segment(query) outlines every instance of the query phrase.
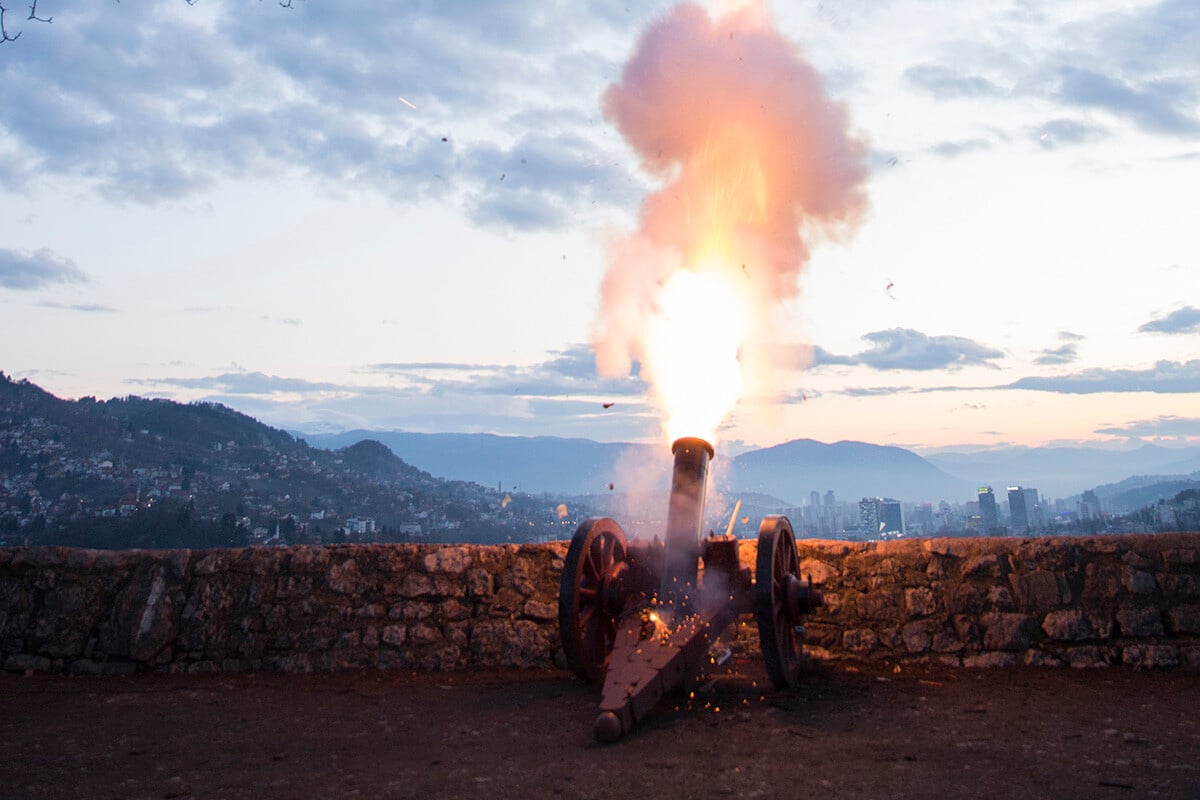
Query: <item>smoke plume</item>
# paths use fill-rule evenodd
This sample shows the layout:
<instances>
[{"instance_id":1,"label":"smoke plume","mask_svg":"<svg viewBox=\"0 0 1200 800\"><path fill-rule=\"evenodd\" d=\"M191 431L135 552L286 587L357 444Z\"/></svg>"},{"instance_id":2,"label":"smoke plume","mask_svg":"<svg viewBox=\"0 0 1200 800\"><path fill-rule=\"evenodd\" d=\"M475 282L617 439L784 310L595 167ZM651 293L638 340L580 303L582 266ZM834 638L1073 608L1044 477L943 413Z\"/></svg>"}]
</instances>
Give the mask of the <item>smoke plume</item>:
<instances>
[{"instance_id":1,"label":"smoke plume","mask_svg":"<svg viewBox=\"0 0 1200 800\"><path fill-rule=\"evenodd\" d=\"M606 376L628 376L633 361L639 361L660 407L672 404L664 398L665 374L680 355L664 355L654 340L661 328L663 287L681 270L723 272L716 307L702 309L707 326L730 327L736 340L728 349L744 391L770 386L764 346L781 302L796 295L798 274L808 260L813 237L847 234L857 226L865 211L865 145L849 133L846 108L828 98L819 75L774 27L764 8L754 3L713 18L701 7L683 4L645 30L618 83L607 88L602 100L604 113L638 154L641 167L662 185L642 202L637 230L612 243L593 342L599 371ZM730 374L721 364L704 362L714 371L709 380Z\"/></svg>"}]
</instances>

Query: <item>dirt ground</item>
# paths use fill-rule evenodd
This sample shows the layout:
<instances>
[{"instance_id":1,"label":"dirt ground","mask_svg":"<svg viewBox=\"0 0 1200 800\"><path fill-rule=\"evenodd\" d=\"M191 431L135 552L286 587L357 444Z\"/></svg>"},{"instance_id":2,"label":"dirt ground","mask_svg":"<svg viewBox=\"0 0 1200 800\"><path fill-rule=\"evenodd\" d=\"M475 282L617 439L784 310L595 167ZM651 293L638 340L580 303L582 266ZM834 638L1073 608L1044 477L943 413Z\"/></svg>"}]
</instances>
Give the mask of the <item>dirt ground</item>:
<instances>
[{"instance_id":1,"label":"dirt ground","mask_svg":"<svg viewBox=\"0 0 1200 800\"><path fill-rule=\"evenodd\" d=\"M771 798L1200 798L1200 676L1193 672L1074 671L1041 669L890 671L826 666L793 692L769 691L761 663L746 661L703 682L693 698L670 697L633 733L615 745L599 746L590 738L600 690L559 672L420 674L376 673L81 677L0 675L0 798L416 798L480 796L490 798Z\"/></svg>"}]
</instances>

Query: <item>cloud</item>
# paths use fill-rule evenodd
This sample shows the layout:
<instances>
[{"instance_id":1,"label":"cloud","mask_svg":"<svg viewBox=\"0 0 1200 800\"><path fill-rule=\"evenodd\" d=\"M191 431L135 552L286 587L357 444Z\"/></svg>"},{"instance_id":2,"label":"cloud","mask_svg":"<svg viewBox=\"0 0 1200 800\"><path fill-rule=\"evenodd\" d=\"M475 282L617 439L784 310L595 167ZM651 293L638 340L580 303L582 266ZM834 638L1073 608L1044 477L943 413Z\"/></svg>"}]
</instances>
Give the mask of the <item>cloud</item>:
<instances>
[{"instance_id":1,"label":"cloud","mask_svg":"<svg viewBox=\"0 0 1200 800\"><path fill-rule=\"evenodd\" d=\"M364 372L396 380L400 385L362 385L330 383L244 371L230 371L210 376L146 379L129 383L190 393L203 392L201 399L227 404L271 424L302 429L307 425L334 425L344 428L401 429L419 431L481 431L528 435L577 435L608 440L639 439L655 434L661 421L645 399L645 385L635 376L622 381L598 379L590 350L582 344L552 353L541 363L522 366L434 362L407 362L369 365ZM607 408L597 397L616 404Z\"/></svg>"},{"instance_id":2,"label":"cloud","mask_svg":"<svg viewBox=\"0 0 1200 800\"><path fill-rule=\"evenodd\" d=\"M1090 70L1072 67L1062 67L1058 75L1057 99L1072 105L1101 109L1130 120L1146 131L1181 135L1193 134L1200 130L1200 122L1185 109L1195 108L1196 96L1194 86L1188 81L1167 79L1149 80L1133 83Z\"/></svg>"},{"instance_id":3,"label":"cloud","mask_svg":"<svg viewBox=\"0 0 1200 800\"><path fill-rule=\"evenodd\" d=\"M56 255L51 249L43 248L32 253L0 248L0 287L18 290L27 290L40 289L55 283L83 283L88 281L87 277L72 260Z\"/></svg>"},{"instance_id":4,"label":"cloud","mask_svg":"<svg viewBox=\"0 0 1200 800\"><path fill-rule=\"evenodd\" d=\"M926 63L909 67L903 74L904 80L938 98L961 98L992 97L1004 95L1006 91L992 81L977 75L968 75L945 66Z\"/></svg>"},{"instance_id":5,"label":"cloud","mask_svg":"<svg viewBox=\"0 0 1200 800\"><path fill-rule=\"evenodd\" d=\"M1055 347L1043 348L1035 359L1035 363L1042 365L1061 365L1071 363L1078 359L1078 343L1084 340L1083 336L1067 330L1058 330L1057 338L1061 344Z\"/></svg>"},{"instance_id":6,"label":"cloud","mask_svg":"<svg viewBox=\"0 0 1200 800\"><path fill-rule=\"evenodd\" d=\"M1190 306L1184 306L1160 318L1145 323L1138 328L1138 332L1177 334L1196 333L1200 332L1200 309Z\"/></svg>"},{"instance_id":7,"label":"cloud","mask_svg":"<svg viewBox=\"0 0 1200 800\"><path fill-rule=\"evenodd\" d=\"M227 372L216 375L188 378L155 378L135 382L153 385L164 385L187 389L198 389L220 393L231 396L258 395L268 395L278 393L342 392L353 391L358 388L324 382L314 382L302 379L286 378L269 375L259 372Z\"/></svg>"},{"instance_id":8,"label":"cloud","mask_svg":"<svg viewBox=\"0 0 1200 800\"><path fill-rule=\"evenodd\" d=\"M885 387L855 387L843 389L836 393L847 396L854 397L863 397L886 396L911 393L915 391L913 387L905 386L889 386Z\"/></svg>"},{"instance_id":9,"label":"cloud","mask_svg":"<svg viewBox=\"0 0 1200 800\"><path fill-rule=\"evenodd\" d=\"M930 147L930 151L939 156L946 158L954 158L969 153L992 149L993 145L990 141L983 139L970 139L965 140L941 142Z\"/></svg>"},{"instance_id":10,"label":"cloud","mask_svg":"<svg viewBox=\"0 0 1200 800\"><path fill-rule=\"evenodd\" d=\"M1077 349L1077 345L1073 343L1068 343L1055 347L1043 349L1040 354L1035 360L1035 363L1043 365L1060 365L1074 362L1078 358Z\"/></svg>"},{"instance_id":11,"label":"cloud","mask_svg":"<svg viewBox=\"0 0 1200 800\"><path fill-rule=\"evenodd\" d=\"M1058 118L1044 123L1032 132L1033 139L1041 147L1048 150L1052 150L1067 146L1079 145L1102 140L1110 136L1109 131L1102 127L1066 118Z\"/></svg>"},{"instance_id":12,"label":"cloud","mask_svg":"<svg viewBox=\"0 0 1200 800\"><path fill-rule=\"evenodd\" d=\"M1152 367L1143 370L1094 368L1067 375L1045 377L1037 376L1025 377L1004 386L994 388L1020 389L1068 394L1087 394L1109 392L1148 392L1164 394L1200 393L1200 360L1181 362L1161 360Z\"/></svg>"},{"instance_id":13,"label":"cloud","mask_svg":"<svg viewBox=\"0 0 1200 800\"><path fill-rule=\"evenodd\" d=\"M1116 426L1097 429L1094 433L1135 438L1150 437L1200 437L1200 417L1181 417L1170 415L1165 415L1153 419L1133 421L1120 426Z\"/></svg>"},{"instance_id":14,"label":"cloud","mask_svg":"<svg viewBox=\"0 0 1200 800\"><path fill-rule=\"evenodd\" d=\"M215 4L179 9L163 3L72 7L32 45L8 50L0 66L0 85L22 102L0 104L0 129L26 165L9 185L35 186L42 176L75 176L111 202L153 204L176 201L230 179L305 175L336 188L366 188L402 205L442 201L466 208L475 223L508 229L543 229L590 208L626 207L633 174L594 125L596 98L614 64L594 49L604 37L628 40L640 17L577 6L548 7L531 3L379 4L358 0L334 4L300 3L287 12L268 2L245 8ZM542 107L514 114L513 108L526 108L533 93Z\"/></svg>"},{"instance_id":15,"label":"cloud","mask_svg":"<svg viewBox=\"0 0 1200 800\"><path fill-rule=\"evenodd\" d=\"M1003 357L1003 352L963 337L945 335L931 336L912 329L897 328L865 334L862 338L872 346L853 356L836 355L818 347L814 349L815 365L862 365L878 370L954 370L967 366L986 366L996 368L994 361Z\"/></svg>"},{"instance_id":16,"label":"cloud","mask_svg":"<svg viewBox=\"0 0 1200 800\"><path fill-rule=\"evenodd\" d=\"M646 392L646 385L639 375L639 367L635 362L631 375L621 378L602 378L597 374L593 352L588 345L577 344L561 351L552 352L547 360L530 365L459 364L443 362L395 362L369 365L365 371L390 375L403 380L405 384L425 392L532 397L640 397Z\"/></svg>"},{"instance_id":17,"label":"cloud","mask_svg":"<svg viewBox=\"0 0 1200 800\"><path fill-rule=\"evenodd\" d=\"M37 303L40 307L89 313L115 313L116 309L107 305L99 304L68 304L49 301Z\"/></svg>"}]
</instances>

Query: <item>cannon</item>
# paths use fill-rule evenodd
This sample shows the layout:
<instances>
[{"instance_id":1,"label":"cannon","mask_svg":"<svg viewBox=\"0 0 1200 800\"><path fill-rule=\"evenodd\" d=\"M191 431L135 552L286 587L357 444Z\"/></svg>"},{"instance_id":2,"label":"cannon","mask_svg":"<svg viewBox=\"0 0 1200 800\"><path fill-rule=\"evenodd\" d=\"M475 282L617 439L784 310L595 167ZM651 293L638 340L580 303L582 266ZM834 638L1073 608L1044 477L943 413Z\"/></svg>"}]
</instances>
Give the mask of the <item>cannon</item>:
<instances>
[{"instance_id":1,"label":"cannon","mask_svg":"<svg viewBox=\"0 0 1200 800\"><path fill-rule=\"evenodd\" d=\"M588 519L575 531L566 556L559 586L559 624L562 647L568 667L584 681L604 682L593 736L602 743L616 742L649 714L667 692L690 688L709 661L711 644L742 614L754 614L767 673L773 684L782 690L797 684L802 666L803 616L823 604L822 594L801 578L793 530L786 516L766 516L760 525L754 574L740 563L737 539L730 534L702 534L707 467L716 454L704 439L686 437L672 443L674 460L665 537L629 541L618 523L607 516Z\"/></svg>"}]
</instances>

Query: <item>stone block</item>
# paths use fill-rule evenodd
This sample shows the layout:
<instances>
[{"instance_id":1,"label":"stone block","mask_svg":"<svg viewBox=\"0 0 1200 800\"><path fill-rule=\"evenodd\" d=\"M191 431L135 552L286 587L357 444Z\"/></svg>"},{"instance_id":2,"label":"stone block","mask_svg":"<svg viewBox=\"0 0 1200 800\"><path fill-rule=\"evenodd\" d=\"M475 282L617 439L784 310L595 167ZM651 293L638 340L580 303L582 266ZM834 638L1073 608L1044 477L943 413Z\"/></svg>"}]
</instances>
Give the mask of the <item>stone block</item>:
<instances>
[{"instance_id":1,"label":"stone block","mask_svg":"<svg viewBox=\"0 0 1200 800\"><path fill-rule=\"evenodd\" d=\"M458 599L452 598L442 602L440 606L440 615L442 619L452 621L467 619L471 616L472 610L470 606Z\"/></svg>"},{"instance_id":2,"label":"stone block","mask_svg":"<svg viewBox=\"0 0 1200 800\"><path fill-rule=\"evenodd\" d=\"M1012 613L992 613L985 616L981 621L984 627L983 645L987 650L1022 651L1029 647L1038 627L1034 618L1028 615Z\"/></svg>"},{"instance_id":3,"label":"stone block","mask_svg":"<svg viewBox=\"0 0 1200 800\"><path fill-rule=\"evenodd\" d=\"M1196 576L1189 574L1167 573L1157 573L1157 580L1162 589L1164 597L1169 601L1176 601L1186 599L1200 598L1200 581Z\"/></svg>"},{"instance_id":4,"label":"stone block","mask_svg":"<svg viewBox=\"0 0 1200 800\"><path fill-rule=\"evenodd\" d=\"M1031 649L1026 652L1022 662L1025 666L1036 667L1041 667L1060 668L1065 666L1064 662L1060 659L1043 651L1034 649Z\"/></svg>"},{"instance_id":5,"label":"stone block","mask_svg":"<svg viewBox=\"0 0 1200 800\"><path fill-rule=\"evenodd\" d=\"M1084 613L1088 622L1096 633L1097 637L1102 640L1111 638L1115 628L1115 612L1108 610L1091 610Z\"/></svg>"},{"instance_id":6,"label":"stone block","mask_svg":"<svg viewBox=\"0 0 1200 800\"><path fill-rule=\"evenodd\" d=\"M1026 611L1047 611L1071 603L1071 592L1066 580L1061 574L1045 570L1035 570L1025 574L1013 574L1010 579L1019 607Z\"/></svg>"},{"instance_id":7,"label":"stone block","mask_svg":"<svg viewBox=\"0 0 1200 800\"><path fill-rule=\"evenodd\" d=\"M436 642L441 639L441 632L438 626L427 622L419 622L409 627L408 639L415 644L428 644Z\"/></svg>"},{"instance_id":8,"label":"stone block","mask_svg":"<svg viewBox=\"0 0 1200 800\"><path fill-rule=\"evenodd\" d=\"M1016 606L1011 592L1007 586L996 585L988 588L988 602L992 608L999 610L1007 610L1014 609Z\"/></svg>"},{"instance_id":9,"label":"stone block","mask_svg":"<svg viewBox=\"0 0 1200 800\"><path fill-rule=\"evenodd\" d=\"M394 604L388 611L388 619L411 621L424 620L432 616L434 612L434 607L432 603L421 601L413 601Z\"/></svg>"},{"instance_id":10,"label":"stone block","mask_svg":"<svg viewBox=\"0 0 1200 800\"><path fill-rule=\"evenodd\" d=\"M1170 565L1194 565L1198 563L1197 549L1189 548L1171 548L1163 551L1162 556L1164 563Z\"/></svg>"},{"instance_id":11,"label":"stone block","mask_svg":"<svg viewBox=\"0 0 1200 800\"><path fill-rule=\"evenodd\" d=\"M1158 645L1136 644L1125 647L1122 654L1122 663L1140 669L1165 669L1178 666L1180 662L1180 655L1177 647L1166 645Z\"/></svg>"},{"instance_id":12,"label":"stone block","mask_svg":"<svg viewBox=\"0 0 1200 800\"><path fill-rule=\"evenodd\" d=\"M856 599L857 610L860 617L869 620L885 620L895 618L898 614L899 606L899 598L895 592L887 591L878 591L860 594Z\"/></svg>"},{"instance_id":13,"label":"stone block","mask_svg":"<svg viewBox=\"0 0 1200 800\"><path fill-rule=\"evenodd\" d=\"M956 633L960 641L967 643L976 643L981 641L981 636L979 627L976 619L972 615L964 614L957 614L952 617L952 622Z\"/></svg>"},{"instance_id":14,"label":"stone block","mask_svg":"<svg viewBox=\"0 0 1200 800\"><path fill-rule=\"evenodd\" d=\"M1167 619L1171 632L1179 634L1200 634L1200 605L1195 604L1172 607L1167 612Z\"/></svg>"},{"instance_id":15,"label":"stone block","mask_svg":"<svg viewBox=\"0 0 1200 800\"><path fill-rule=\"evenodd\" d=\"M1056 641L1082 641L1096 637L1096 632L1081 609L1069 609L1052 612L1046 616L1042 623L1042 629L1049 638Z\"/></svg>"},{"instance_id":16,"label":"stone block","mask_svg":"<svg viewBox=\"0 0 1200 800\"><path fill-rule=\"evenodd\" d=\"M961 566L960 573L963 577L976 577L999 578L1002 573L1000 558L995 554L985 554L972 556L966 559Z\"/></svg>"},{"instance_id":17,"label":"stone block","mask_svg":"<svg viewBox=\"0 0 1200 800\"><path fill-rule=\"evenodd\" d=\"M471 564L471 559L468 548L464 546L442 547L435 552L427 555L422 559L422 565L426 573L444 573L456 575L462 574Z\"/></svg>"},{"instance_id":18,"label":"stone block","mask_svg":"<svg viewBox=\"0 0 1200 800\"><path fill-rule=\"evenodd\" d=\"M469 641L470 623L465 621L447 623L443 627L444 639L457 646L462 647L467 645Z\"/></svg>"},{"instance_id":19,"label":"stone block","mask_svg":"<svg viewBox=\"0 0 1200 800\"><path fill-rule=\"evenodd\" d=\"M357 561L353 557L339 563L335 564L326 573L326 584L332 591L342 594L361 594L371 590L373 582L365 578L359 568Z\"/></svg>"},{"instance_id":20,"label":"stone block","mask_svg":"<svg viewBox=\"0 0 1200 800\"><path fill-rule=\"evenodd\" d=\"M1089 563L1085 569L1085 577L1082 600L1085 605L1096 606L1112 606L1117 599L1121 586L1121 574L1116 565L1096 563Z\"/></svg>"},{"instance_id":21,"label":"stone block","mask_svg":"<svg viewBox=\"0 0 1200 800\"><path fill-rule=\"evenodd\" d=\"M992 651L964 656L962 660L962 666L968 668L1005 668L1015 666L1018 662L1018 657L1015 653L1007 652L996 652Z\"/></svg>"},{"instance_id":22,"label":"stone block","mask_svg":"<svg viewBox=\"0 0 1200 800\"><path fill-rule=\"evenodd\" d=\"M503 613L508 613L519 612L523 610L525 602L525 597L515 590L508 587L503 587L496 593L493 605L493 611Z\"/></svg>"},{"instance_id":23,"label":"stone block","mask_svg":"<svg viewBox=\"0 0 1200 800\"><path fill-rule=\"evenodd\" d=\"M1132 550L1124 554L1121 558L1123 564L1135 570L1150 570L1155 568L1158 563L1157 559L1152 558Z\"/></svg>"},{"instance_id":24,"label":"stone block","mask_svg":"<svg viewBox=\"0 0 1200 800\"><path fill-rule=\"evenodd\" d=\"M524 610L524 615L529 618L546 621L557 619L558 613L558 608L556 604L547 603L532 599L525 603Z\"/></svg>"},{"instance_id":25,"label":"stone block","mask_svg":"<svg viewBox=\"0 0 1200 800\"><path fill-rule=\"evenodd\" d=\"M470 633L469 652L474 666L495 667L517 667L548 666L552 661L553 650L557 648L557 642L551 647L551 632L528 620L483 620L473 626Z\"/></svg>"},{"instance_id":26,"label":"stone block","mask_svg":"<svg viewBox=\"0 0 1200 800\"><path fill-rule=\"evenodd\" d=\"M1117 610L1116 617L1119 629L1123 636L1132 637L1151 637L1164 635L1164 629L1162 619L1162 614L1157 607L1137 607Z\"/></svg>"},{"instance_id":27,"label":"stone block","mask_svg":"<svg viewBox=\"0 0 1200 800\"><path fill-rule=\"evenodd\" d=\"M873 630L866 628L844 630L842 641L842 646L844 650L857 654L867 654L878 645L878 637Z\"/></svg>"},{"instance_id":28,"label":"stone block","mask_svg":"<svg viewBox=\"0 0 1200 800\"><path fill-rule=\"evenodd\" d=\"M486 570L481 568L477 568L469 571L467 575L467 587L469 595L476 598L485 598L490 597L493 592L493 579L491 574Z\"/></svg>"},{"instance_id":29,"label":"stone block","mask_svg":"<svg viewBox=\"0 0 1200 800\"><path fill-rule=\"evenodd\" d=\"M954 614L977 615L985 608L987 595L983 590L967 582L963 582L955 590L948 603L948 610Z\"/></svg>"},{"instance_id":30,"label":"stone block","mask_svg":"<svg viewBox=\"0 0 1200 800\"><path fill-rule=\"evenodd\" d=\"M1076 669L1086 669L1107 668L1115 661L1116 653L1114 648L1095 646L1080 646L1066 649L1065 655L1069 666Z\"/></svg>"},{"instance_id":31,"label":"stone block","mask_svg":"<svg viewBox=\"0 0 1200 800\"><path fill-rule=\"evenodd\" d=\"M927 652L931 647L934 633L938 625L930 620L924 620L904 625L899 632L905 649L910 654L918 654Z\"/></svg>"},{"instance_id":32,"label":"stone block","mask_svg":"<svg viewBox=\"0 0 1200 800\"><path fill-rule=\"evenodd\" d=\"M927 616L934 613L937 609L937 601L933 590L927 587L919 587L905 590L905 606L910 616L919 617Z\"/></svg>"},{"instance_id":33,"label":"stone block","mask_svg":"<svg viewBox=\"0 0 1200 800\"><path fill-rule=\"evenodd\" d=\"M823 561L807 557L799 562L798 574L804 578L811 576L814 585L819 586L831 585L837 582L840 577L840 571L836 568Z\"/></svg>"},{"instance_id":34,"label":"stone block","mask_svg":"<svg viewBox=\"0 0 1200 800\"><path fill-rule=\"evenodd\" d=\"M467 593L467 583L463 575L441 574L433 576L434 590L437 595L443 597L465 597Z\"/></svg>"},{"instance_id":35,"label":"stone block","mask_svg":"<svg viewBox=\"0 0 1200 800\"><path fill-rule=\"evenodd\" d=\"M400 596L406 598L428 597L435 594L434 583L428 575L414 572L410 572L403 578L399 590Z\"/></svg>"},{"instance_id":36,"label":"stone block","mask_svg":"<svg viewBox=\"0 0 1200 800\"><path fill-rule=\"evenodd\" d=\"M405 625L390 625L384 627L381 638L382 642L393 647L400 647L407 641L407 630Z\"/></svg>"},{"instance_id":37,"label":"stone block","mask_svg":"<svg viewBox=\"0 0 1200 800\"><path fill-rule=\"evenodd\" d=\"M1122 571L1122 584L1127 591L1136 595L1145 595L1152 594L1157 588L1157 583L1153 574L1135 568L1131 566L1125 566Z\"/></svg>"}]
</instances>

